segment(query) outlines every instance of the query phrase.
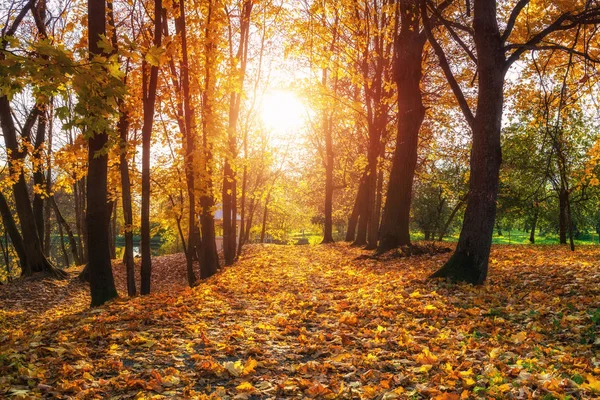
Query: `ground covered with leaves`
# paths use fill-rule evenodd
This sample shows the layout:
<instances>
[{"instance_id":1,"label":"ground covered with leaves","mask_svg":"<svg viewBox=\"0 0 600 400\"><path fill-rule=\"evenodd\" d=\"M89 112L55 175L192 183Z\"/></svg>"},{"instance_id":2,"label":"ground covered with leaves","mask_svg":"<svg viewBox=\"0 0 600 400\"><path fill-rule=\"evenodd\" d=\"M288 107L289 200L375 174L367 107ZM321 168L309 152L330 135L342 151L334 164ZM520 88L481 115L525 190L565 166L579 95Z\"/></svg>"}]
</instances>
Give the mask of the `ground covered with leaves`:
<instances>
[{"instance_id":1,"label":"ground covered with leaves","mask_svg":"<svg viewBox=\"0 0 600 400\"><path fill-rule=\"evenodd\" d=\"M426 398L450 399L471 398L598 398L600 394L600 249L582 247L573 254L560 247L498 246L493 249L488 283L480 288L424 279L450 256L446 254L374 259L365 256L366 252L343 245L319 246L250 246L238 263L192 289L186 288L184 258L180 255L154 259L154 295L118 300L91 310L86 287L77 281L24 280L0 287L0 396L64 398L363 398L367 399ZM121 294L125 284L122 265L114 265Z\"/></svg>"}]
</instances>

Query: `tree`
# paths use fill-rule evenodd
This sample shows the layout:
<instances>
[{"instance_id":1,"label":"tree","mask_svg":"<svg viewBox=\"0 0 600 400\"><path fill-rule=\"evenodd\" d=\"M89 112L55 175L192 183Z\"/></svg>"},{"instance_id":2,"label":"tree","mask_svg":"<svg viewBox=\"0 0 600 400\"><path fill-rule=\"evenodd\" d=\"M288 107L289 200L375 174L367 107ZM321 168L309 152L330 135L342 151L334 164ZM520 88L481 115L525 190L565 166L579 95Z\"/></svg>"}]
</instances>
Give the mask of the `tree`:
<instances>
[{"instance_id":1,"label":"tree","mask_svg":"<svg viewBox=\"0 0 600 400\"><path fill-rule=\"evenodd\" d=\"M244 0L240 12L239 39L237 52L233 55L233 39L230 26L229 35L230 61L232 88L229 97L228 144L228 153L224 163L223 174L222 200L223 220L223 251L226 266L232 264L236 254L237 198L237 177L232 165L237 157L236 134L241 104L243 83L245 78L248 56L248 49L250 29L250 20L253 4L251 0ZM231 18L229 11L227 16Z\"/></svg>"},{"instance_id":2,"label":"tree","mask_svg":"<svg viewBox=\"0 0 600 400\"><path fill-rule=\"evenodd\" d=\"M108 204L107 175L108 157L105 147L108 141L108 133L104 130L93 130L89 134L88 147L87 204L86 221L88 237L87 245L89 258L88 263L90 275L91 306L101 305L117 296L111 265L109 239L109 226L110 214ZM95 61L104 55L100 42L106 33L106 0L88 0L88 40L90 60Z\"/></svg>"},{"instance_id":3,"label":"tree","mask_svg":"<svg viewBox=\"0 0 600 400\"><path fill-rule=\"evenodd\" d=\"M410 245L410 237L409 226L413 179L417 161L417 152L419 131L425 115L420 85L422 74L421 70L424 45L426 41L425 33L420 30L419 5L418 0L402 0L400 4L400 21L401 27L396 42L396 56L394 68L394 76L398 93L398 123L396 143L381 225L378 252L381 253L398 246Z\"/></svg>"},{"instance_id":4,"label":"tree","mask_svg":"<svg viewBox=\"0 0 600 400\"><path fill-rule=\"evenodd\" d=\"M142 168L141 221L141 283L140 292L142 295L150 293L151 277L150 221L150 150L155 108L156 96L158 81L159 60L155 55L151 55L145 59L152 59L148 78L148 66L145 62L142 64L143 72L143 115L144 121L142 131ZM162 14L162 0L154 0L154 32L153 47L148 51L153 52L160 51L162 39L162 26L161 22Z\"/></svg>"},{"instance_id":5,"label":"tree","mask_svg":"<svg viewBox=\"0 0 600 400\"><path fill-rule=\"evenodd\" d=\"M442 68L466 119L472 129L473 135L470 165L471 169L468 200L459 241L455 252L445 265L430 277L445 277L474 284L481 284L486 280L488 269L488 261L495 218L501 157L500 136L504 95L504 79L509 68L525 51L546 48L540 44L551 33L575 28L581 24L591 23L595 21L599 11L595 9L585 9L576 13L569 11L559 14L552 23L526 37L524 42L508 46L506 42L510 37L519 16L530 0L520 0L510 11L504 32L500 31L498 20L498 7L495 1L474 0L473 23L472 32L476 53L478 92L476 114L473 114L451 70L443 50L433 35L428 15L428 1L421 0L421 11L428 38L437 55ZM557 44L559 50L565 48Z\"/></svg>"}]
</instances>

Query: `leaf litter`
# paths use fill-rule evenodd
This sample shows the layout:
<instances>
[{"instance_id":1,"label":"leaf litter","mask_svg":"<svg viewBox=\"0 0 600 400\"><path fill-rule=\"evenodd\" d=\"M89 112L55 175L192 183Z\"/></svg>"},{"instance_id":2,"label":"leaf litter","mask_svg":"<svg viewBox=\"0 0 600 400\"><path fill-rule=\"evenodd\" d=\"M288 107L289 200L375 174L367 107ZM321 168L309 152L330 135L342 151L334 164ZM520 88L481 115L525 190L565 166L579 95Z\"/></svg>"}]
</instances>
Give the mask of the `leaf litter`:
<instances>
[{"instance_id":1,"label":"leaf litter","mask_svg":"<svg viewBox=\"0 0 600 400\"><path fill-rule=\"evenodd\" d=\"M178 254L153 259L153 295L118 299L102 307L90 309L87 288L74 277L69 281L23 280L0 287L0 397L41 398L319 398L403 399L408 398L460 399L475 398L598 398L600 391L600 249L582 246L575 254L562 247L494 246L491 255L489 281L481 287L425 279L450 256L443 254L384 259L360 257L369 253L343 244L320 246L251 245L237 263L190 290L185 283L185 258ZM123 265L116 262L113 267L120 295L124 297L125 281Z\"/></svg>"}]
</instances>

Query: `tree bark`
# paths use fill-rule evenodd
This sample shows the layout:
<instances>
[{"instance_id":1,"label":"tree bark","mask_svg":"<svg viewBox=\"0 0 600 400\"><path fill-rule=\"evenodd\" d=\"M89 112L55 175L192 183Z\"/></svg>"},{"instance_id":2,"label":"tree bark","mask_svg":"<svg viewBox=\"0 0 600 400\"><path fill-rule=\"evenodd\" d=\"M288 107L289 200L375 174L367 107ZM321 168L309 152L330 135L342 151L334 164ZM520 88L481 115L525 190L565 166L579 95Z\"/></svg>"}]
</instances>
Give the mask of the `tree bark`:
<instances>
[{"instance_id":1,"label":"tree bark","mask_svg":"<svg viewBox=\"0 0 600 400\"><path fill-rule=\"evenodd\" d=\"M44 244L43 240L45 237L44 230L45 226L44 209L44 196L43 191L46 191L44 181L44 171L41 164L42 158L42 146L46 139L46 128L47 122L46 107L44 106L39 111L37 131L34 143L34 151L33 155L35 167L33 174L33 182L37 190L34 190L34 195L32 205L32 209L36 225L38 235L45 255L47 254L48 249L44 248L43 244Z\"/></svg>"},{"instance_id":2,"label":"tree bark","mask_svg":"<svg viewBox=\"0 0 600 400\"><path fill-rule=\"evenodd\" d=\"M323 111L322 122L322 127L325 138L326 148L325 171L325 176L326 180L325 185L324 220L324 228L322 244L330 243L334 242L332 234L333 224L332 216L333 208L333 166L334 157L333 150L333 142L331 122L327 108ZM327 69L324 68L322 74L322 85L325 90L327 83Z\"/></svg>"},{"instance_id":3,"label":"tree bark","mask_svg":"<svg viewBox=\"0 0 600 400\"><path fill-rule=\"evenodd\" d=\"M377 248L378 239L379 235L379 223L381 216L382 197L383 185L383 169L380 165L377 180L377 187L376 194L375 205L372 211L371 221L369 227L369 235L366 250L373 250Z\"/></svg>"},{"instance_id":4,"label":"tree bark","mask_svg":"<svg viewBox=\"0 0 600 400\"><path fill-rule=\"evenodd\" d=\"M456 251L444 266L430 277L444 277L473 284L482 284L487 277L489 256L495 219L501 157L500 137L503 101L503 88L506 65L503 42L496 19L496 1L474 0L474 38L478 61L477 71L478 75L478 89L477 110L473 123L473 136L470 165L471 169L469 188L469 195L462 228Z\"/></svg>"},{"instance_id":5,"label":"tree bark","mask_svg":"<svg viewBox=\"0 0 600 400\"><path fill-rule=\"evenodd\" d=\"M365 193L366 195L366 183L367 171L366 169L360 180L352 212L349 218L348 223L347 231L345 239L346 242L353 242L355 239L357 226L360 215L361 206L364 201Z\"/></svg>"},{"instance_id":6,"label":"tree bark","mask_svg":"<svg viewBox=\"0 0 600 400\"><path fill-rule=\"evenodd\" d=\"M377 252L382 253L398 246L405 246L410 245L410 210L412 198L412 189L417 159L418 135L425 114L420 85L422 74L422 64L423 50L427 35L420 31L419 0L401 0L400 7L401 29L396 44L396 56L394 77L398 92L398 121L396 143L380 229L380 240Z\"/></svg>"},{"instance_id":7,"label":"tree bark","mask_svg":"<svg viewBox=\"0 0 600 400\"><path fill-rule=\"evenodd\" d=\"M442 241L448 230L457 213L466 201L468 197L468 192L463 198L459 199L458 203L456 204L447 220L439 234L438 241Z\"/></svg>"},{"instance_id":8,"label":"tree bark","mask_svg":"<svg viewBox=\"0 0 600 400\"><path fill-rule=\"evenodd\" d=\"M148 87L144 81L144 92L142 140L142 183L141 206L141 278L140 294L144 295L149 294L151 289L151 272L152 268L150 240L150 150L154 116L159 67L153 64L150 68L150 73ZM153 43L156 48L160 48L162 40L162 26L161 22L162 14L162 0L154 0L154 38ZM142 66L145 74L147 69Z\"/></svg>"},{"instance_id":9,"label":"tree bark","mask_svg":"<svg viewBox=\"0 0 600 400\"><path fill-rule=\"evenodd\" d=\"M535 233L538 217L538 208L536 207L535 206L534 213L531 228L529 240L531 244L535 244Z\"/></svg>"},{"instance_id":10,"label":"tree bark","mask_svg":"<svg viewBox=\"0 0 600 400\"><path fill-rule=\"evenodd\" d=\"M180 101L183 106L180 106L183 113L183 124L180 123L180 128L184 139L185 159L184 167L185 171L187 190L189 207L188 208L188 235L186 257L186 266L188 285L191 287L196 284L196 278L193 266L194 259L198 258L196 257L202 241L197 240L198 224L196 209L195 183L195 171L196 127L194 113L191 103L190 92L188 59L187 32L185 2L184 0L180 0L179 5L180 15L175 20L175 25L176 33L181 36L181 40L182 52L180 62L182 98Z\"/></svg>"},{"instance_id":11,"label":"tree bark","mask_svg":"<svg viewBox=\"0 0 600 400\"><path fill-rule=\"evenodd\" d=\"M567 232L568 228L567 227L568 223L567 219L567 204L569 195L567 191L562 188L559 192L559 244L567 244Z\"/></svg>"},{"instance_id":12,"label":"tree bark","mask_svg":"<svg viewBox=\"0 0 600 400\"><path fill-rule=\"evenodd\" d=\"M218 32L214 19L215 7L214 0L209 0L206 21L206 29L205 34L206 38L205 55L206 59L204 88L202 110L203 143L202 176L204 177L202 182L200 202L201 209L200 220L202 239L200 264L201 278L207 278L215 274L219 268L219 264L214 223L213 209L214 203L212 178L214 173L213 168L213 149L212 138L216 117L214 107L216 92L216 75L217 71L216 58L216 44Z\"/></svg>"},{"instance_id":13,"label":"tree bark","mask_svg":"<svg viewBox=\"0 0 600 400\"><path fill-rule=\"evenodd\" d=\"M87 208L86 216L87 238L87 251L89 258L88 266L90 276L91 306L101 305L117 296L111 265L109 243L109 220L107 180L108 155L102 152L108 141L107 132L93 132L88 142ZM106 5L105 0L88 0L88 35L90 58L103 53L98 44L102 35L106 35Z\"/></svg>"},{"instance_id":14,"label":"tree bark","mask_svg":"<svg viewBox=\"0 0 600 400\"><path fill-rule=\"evenodd\" d=\"M254 1L246 0L243 3L240 18L240 35L238 49L236 54L231 61L233 72L236 82L236 87L230 94L228 130L228 145L229 157L225 159L224 169L222 197L223 201L223 252L226 265L231 265L235 259L236 253L237 202L237 177L232 164L237 157L236 140L236 134L241 102L241 95L246 71L250 25L250 17ZM230 36L230 47L232 44L232 39Z\"/></svg>"},{"instance_id":15,"label":"tree bark","mask_svg":"<svg viewBox=\"0 0 600 400\"><path fill-rule=\"evenodd\" d=\"M77 265L82 265L74 235L71 228L62 215L53 195L48 200L51 204L54 210L58 225L64 227L67 233L69 240L73 261Z\"/></svg>"},{"instance_id":16,"label":"tree bark","mask_svg":"<svg viewBox=\"0 0 600 400\"><path fill-rule=\"evenodd\" d=\"M262 225L260 239L260 243L264 243L265 236L266 232L266 228L268 213L268 206L270 199L270 192L269 192L266 198L263 213Z\"/></svg>"},{"instance_id":17,"label":"tree bark","mask_svg":"<svg viewBox=\"0 0 600 400\"><path fill-rule=\"evenodd\" d=\"M27 253L25 245L15 222L9 206L4 196L0 191L0 211L5 231L9 235L14 248L19 258L19 262L21 266L27 266Z\"/></svg>"},{"instance_id":18,"label":"tree bark","mask_svg":"<svg viewBox=\"0 0 600 400\"><path fill-rule=\"evenodd\" d=\"M35 272L48 271L57 277L62 278L66 277L66 272L55 268L45 257L42 249L41 240L39 236L34 215L32 209L26 182L23 172L19 165L26 155L19 148L17 140L16 130L12 117L10 104L6 96L0 96L0 121L5 142L6 147L10 151L8 159L11 174L18 176L13 186L13 191L17 213L19 216L20 225L27 256L27 263L21 267L24 275L29 275ZM23 130L30 130L33 124L35 119L29 120ZM30 136L26 132L25 137Z\"/></svg>"},{"instance_id":19,"label":"tree bark","mask_svg":"<svg viewBox=\"0 0 600 400\"><path fill-rule=\"evenodd\" d=\"M131 188L128 159L128 143L129 117L125 111L121 111L118 124L118 128L120 139L119 145L120 149L119 155L121 182L122 204L124 223L123 227L125 243L123 261L126 270L127 288L129 296L135 296L137 291L135 280L135 270L133 250L133 214Z\"/></svg>"},{"instance_id":20,"label":"tree bark","mask_svg":"<svg viewBox=\"0 0 600 400\"><path fill-rule=\"evenodd\" d=\"M45 178L46 190L48 196L52 196L52 156L53 134L53 98L51 98L48 110L48 127L47 131L48 135L47 142L47 153L46 176ZM50 218L51 216L52 206L49 200L45 200L44 217L44 246L45 254L48 258L51 254L51 222ZM67 262L66 266L68 266Z\"/></svg>"}]
</instances>

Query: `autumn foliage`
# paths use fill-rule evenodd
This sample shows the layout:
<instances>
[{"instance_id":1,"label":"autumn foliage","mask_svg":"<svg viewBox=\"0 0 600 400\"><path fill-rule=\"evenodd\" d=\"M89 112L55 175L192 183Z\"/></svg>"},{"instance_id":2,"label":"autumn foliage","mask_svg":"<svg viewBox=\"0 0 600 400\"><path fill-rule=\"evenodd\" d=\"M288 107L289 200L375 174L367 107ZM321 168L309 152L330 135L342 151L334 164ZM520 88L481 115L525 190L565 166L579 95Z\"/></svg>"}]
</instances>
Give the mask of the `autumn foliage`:
<instances>
[{"instance_id":1,"label":"autumn foliage","mask_svg":"<svg viewBox=\"0 0 600 400\"><path fill-rule=\"evenodd\" d=\"M365 251L343 245L313 246L251 245L238 263L191 289L187 287L183 254L154 259L153 295L116 300L96 309L89 309L89 291L78 281L19 281L0 288L0 338L0 396L70 398L130 398L359 398L370 399L423 398L597 398L600 394L600 367L598 357L600 342L600 272L597 262L600 250L592 247L581 248L576 255L560 247L493 246L488 284L481 287L423 279L448 258L449 254L373 258ZM113 265L120 296L127 294L123 265Z\"/></svg>"}]
</instances>

